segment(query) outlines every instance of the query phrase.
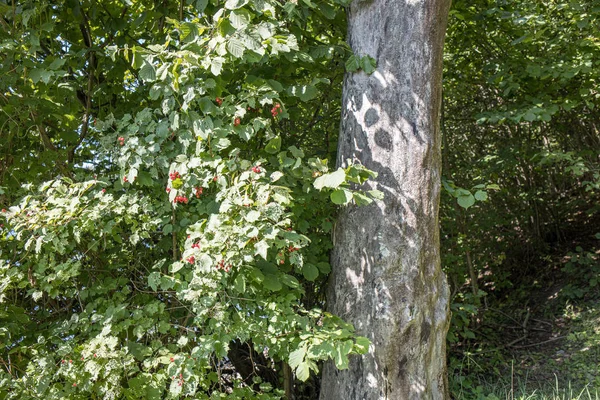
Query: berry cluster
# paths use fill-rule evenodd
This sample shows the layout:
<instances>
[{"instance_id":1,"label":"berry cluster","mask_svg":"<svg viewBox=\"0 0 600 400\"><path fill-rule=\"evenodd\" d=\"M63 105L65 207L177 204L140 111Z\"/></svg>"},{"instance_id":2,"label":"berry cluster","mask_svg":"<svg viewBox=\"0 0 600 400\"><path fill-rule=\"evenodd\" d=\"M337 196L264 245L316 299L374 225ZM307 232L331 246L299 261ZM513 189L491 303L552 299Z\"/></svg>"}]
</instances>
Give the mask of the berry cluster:
<instances>
[{"instance_id":1,"label":"berry cluster","mask_svg":"<svg viewBox=\"0 0 600 400\"><path fill-rule=\"evenodd\" d=\"M169 172L169 176L172 181L177 180L175 179L181 178L181 174L180 176L179 172L175 171L170 173Z\"/></svg>"},{"instance_id":2,"label":"berry cluster","mask_svg":"<svg viewBox=\"0 0 600 400\"><path fill-rule=\"evenodd\" d=\"M176 196L173 201L173 203L180 203L187 204L188 202L188 198L185 196Z\"/></svg>"},{"instance_id":3,"label":"berry cluster","mask_svg":"<svg viewBox=\"0 0 600 400\"><path fill-rule=\"evenodd\" d=\"M178 378L175 376L172 377L173 380L178 379L178 385L181 386L183 385L184 381L182 373L180 373Z\"/></svg>"},{"instance_id":4,"label":"berry cluster","mask_svg":"<svg viewBox=\"0 0 600 400\"><path fill-rule=\"evenodd\" d=\"M221 107L221 105L223 101L220 97L216 97L215 101L219 107L220 105Z\"/></svg>"},{"instance_id":5,"label":"berry cluster","mask_svg":"<svg viewBox=\"0 0 600 400\"><path fill-rule=\"evenodd\" d=\"M123 182L128 182L128 180L127 176L124 176L123 178Z\"/></svg>"},{"instance_id":6,"label":"berry cluster","mask_svg":"<svg viewBox=\"0 0 600 400\"><path fill-rule=\"evenodd\" d=\"M257 173L261 173L262 170L261 169L259 166L253 166L251 169L252 172Z\"/></svg>"},{"instance_id":7,"label":"berry cluster","mask_svg":"<svg viewBox=\"0 0 600 400\"><path fill-rule=\"evenodd\" d=\"M201 196L203 192L203 188L201 187L195 187L194 190L196 198L200 198L200 196Z\"/></svg>"},{"instance_id":8,"label":"berry cluster","mask_svg":"<svg viewBox=\"0 0 600 400\"><path fill-rule=\"evenodd\" d=\"M288 252L292 253L293 252L297 251L300 249L297 247L289 246L288 248Z\"/></svg>"},{"instance_id":9,"label":"berry cluster","mask_svg":"<svg viewBox=\"0 0 600 400\"><path fill-rule=\"evenodd\" d=\"M200 244L199 243L195 243L190 247L195 248L199 249L200 248Z\"/></svg>"},{"instance_id":10,"label":"berry cluster","mask_svg":"<svg viewBox=\"0 0 600 400\"><path fill-rule=\"evenodd\" d=\"M275 117L283 111L281 108L281 105L278 103L277 102L271 110L271 113L273 117Z\"/></svg>"},{"instance_id":11,"label":"berry cluster","mask_svg":"<svg viewBox=\"0 0 600 400\"><path fill-rule=\"evenodd\" d=\"M187 258L187 260L190 264L194 264L195 262L195 257L193 256L191 256Z\"/></svg>"},{"instance_id":12,"label":"berry cluster","mask_svg":"<svg viewBox=\"0 0 600 400\"><path fill-rule=\"evenodd\" d=\"M125 142L125 138L123 137L118 137L118 142L120 146L124 146Z\"/></svg>"},{"instance_id":13,"label":"berry cluster","mask_svg":"<svg viewBox=\"0 0 600 400\"><path fill-rule=\"evenodd\" d=\"M232 267L231 264L229 264L225 265L225 262L222 258L217 264L216 269L219 270L223 270L224 272L228 272L230 271Z\"/></svg>"}]
</instances>

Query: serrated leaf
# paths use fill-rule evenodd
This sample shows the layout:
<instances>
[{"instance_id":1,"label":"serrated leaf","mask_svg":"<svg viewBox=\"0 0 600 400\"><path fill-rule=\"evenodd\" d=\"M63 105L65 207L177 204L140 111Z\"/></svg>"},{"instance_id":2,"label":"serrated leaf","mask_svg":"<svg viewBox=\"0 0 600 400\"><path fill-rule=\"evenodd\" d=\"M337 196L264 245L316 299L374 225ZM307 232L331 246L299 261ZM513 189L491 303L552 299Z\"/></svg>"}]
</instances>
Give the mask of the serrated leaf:
<instances>
[{"instance_id":1,"label":"serrated leaf","mask_svg":"<svg viewBox=\"0 0 600 400\"><path fill-rule=\"evenodd\" d=\"M349 72L353 72L357 71L360 67L360 62L359 58L355 55L351 55L348 59L345 64L346 71Z\"/></svg>"},{"instance_id":2,"label":"serrated leaf","mask_svg":"<svg viewBox=\"0 0 600 400\"><path fill-rule=\"evenodd\" d=\"M376 67L376 63L375 59L369 56L363 56L360 60L360 66L363 71L367 74L369 75L373 73L375 71Z\"/></svg>"},{"instance_id":3,"label":"serrated leaf","mask_svg":"<svg viewBox=\"0 0 600 400\"><path fill-rule=\"evenodd\" d=\"M243 43L240 41L236 39L230 39L227 43L226 45L227 51L235 57L240 59L243 55L245 47Z\"/></svg>"},{"instance_id":4,"label":"serrated leaf","mask_svg":"<svg viewBox=\"0 0 600 400\"><path fill-rule=\"evenodd\" d=\"M249 18L247 14L240 12L238 12L232 11L229 17L229 20L231 24L234 28L239 30L243 29L247 26L249 22Z\"/></svg>"},{"instance_id":5,"label":"serrated leaf","mask_svg":"<svg viewBox=\"0 0 600 400\"><path fill-rule=\"evenodd\" d=\"M322 175L315 180L313 185L316 189L320 190L324 188L331 188L335 189L340 185L345 182L346 176L345 172L342 168L338 168L338 170L332 173Z\"/></svg>"}]
</instances>

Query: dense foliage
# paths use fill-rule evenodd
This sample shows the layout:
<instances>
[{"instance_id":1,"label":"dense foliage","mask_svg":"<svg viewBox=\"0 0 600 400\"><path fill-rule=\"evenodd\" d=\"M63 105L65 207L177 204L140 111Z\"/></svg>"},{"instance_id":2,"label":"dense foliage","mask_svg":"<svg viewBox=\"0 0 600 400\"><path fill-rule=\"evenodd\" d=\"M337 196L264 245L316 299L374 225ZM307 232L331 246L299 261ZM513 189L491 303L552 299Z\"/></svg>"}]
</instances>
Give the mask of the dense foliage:
<instances>
[{"instance_id":1,"label":"dense foliage","mask_svg":"<svg viewBox=\"0 0 600 400\"><path fill-rule=\"evenodd\" d=\"M560 304L576 301L592 303L597 292L599 235L600 166L600 8L597 1L457 1L453 2L446 42L443 127L444 147L443 160L446 185L462 188L464 209L448 196L442 201L442 247L443 261L454 293L453 322L449 338L453 356L455 388L470 386L464 375L474 371L481 373L510 373L509 352L520 346L531 351L542 348L535 344L569 333L553 323L553 315L562 313ZM488 195L477 195L478 188L496 184ZM597 376L581 378L580 384L599 383ZM561 380L570 367L562 366L555 370ZM561 346L564 342L552 341L548 345ZM552 355L563 347L549 349ZM518 325L511 330L498 328Z\"/></svg>"},{"instance_id":2,"label":"dense foliage","mask_svg":"<svg viewBox=\"0 0 600 400\"><path fill-rule=\"evenodd\" d=\"M346 368L349 354L366 352L369 340L354 336L352 327L322 310L324 282L329 271L330 234L336 206L353 201L365 205L381 193L350 191L350 183L360 184L373 175L358 164L329 173L328 162L334 149L339 111L339 88L346 60L350 57L349 68L372 68L371 60L352 57L342 38L345 25L344 9L336 2L221 1L135 2L67 0L0 2L1 127L6 134L1 144L2 226L0 273L0 399L124 398L281 398L292 386L292 375L305 382L321 360L333 359L338 368Z\"/></svg>"}]
</instances>

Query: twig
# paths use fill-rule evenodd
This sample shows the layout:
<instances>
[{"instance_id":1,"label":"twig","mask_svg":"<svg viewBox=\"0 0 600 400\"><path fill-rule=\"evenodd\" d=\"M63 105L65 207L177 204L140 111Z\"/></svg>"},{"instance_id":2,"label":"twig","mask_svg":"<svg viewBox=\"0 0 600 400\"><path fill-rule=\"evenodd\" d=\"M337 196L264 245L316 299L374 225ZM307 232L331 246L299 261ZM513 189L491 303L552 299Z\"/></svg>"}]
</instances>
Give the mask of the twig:
<instances>
[{"instance_id":1,"label":"twig","mask_svg":"<svg viewBox=\"0 0 600 400\"><path fill-rule=\"evenodd\" d=\"M513 346L514 349L520 349L537 346L552 342L562 339L566 338L568 336L560 336L548 340L536 343L526 345L518 346Z\"/></svg>"}]
</instances>

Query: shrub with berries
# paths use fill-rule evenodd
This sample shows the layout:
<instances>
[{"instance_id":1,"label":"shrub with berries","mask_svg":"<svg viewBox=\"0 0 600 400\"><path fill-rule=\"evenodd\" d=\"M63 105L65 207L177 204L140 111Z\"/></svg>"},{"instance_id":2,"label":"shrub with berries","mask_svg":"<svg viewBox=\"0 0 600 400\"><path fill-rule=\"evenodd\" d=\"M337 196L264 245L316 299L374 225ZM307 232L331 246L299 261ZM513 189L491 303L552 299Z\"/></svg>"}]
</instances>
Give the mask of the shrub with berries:
<instances>
[{"instance_id":1,"label":"shrub with berries","mask_svg":"<svg viewBox=\"0 0 600 400\"><path fill-rule=\"evenodd\" d=\"M271 114L273 117L277 117L283 110L281 109L281 105L278 103L276 103L271 109Z\"/></svg>"},{"instance_id":2,"label":"shrub with berries","mask_svg":"<svg viewBox=\"0 0 600 400\"><path fill-rule=\"evenodd\" d=\"M173 201L173 203L177 204L178 203L187 204L188 202L188 198L185 196L176 196Z\"/></svg>"}]
</instances>

